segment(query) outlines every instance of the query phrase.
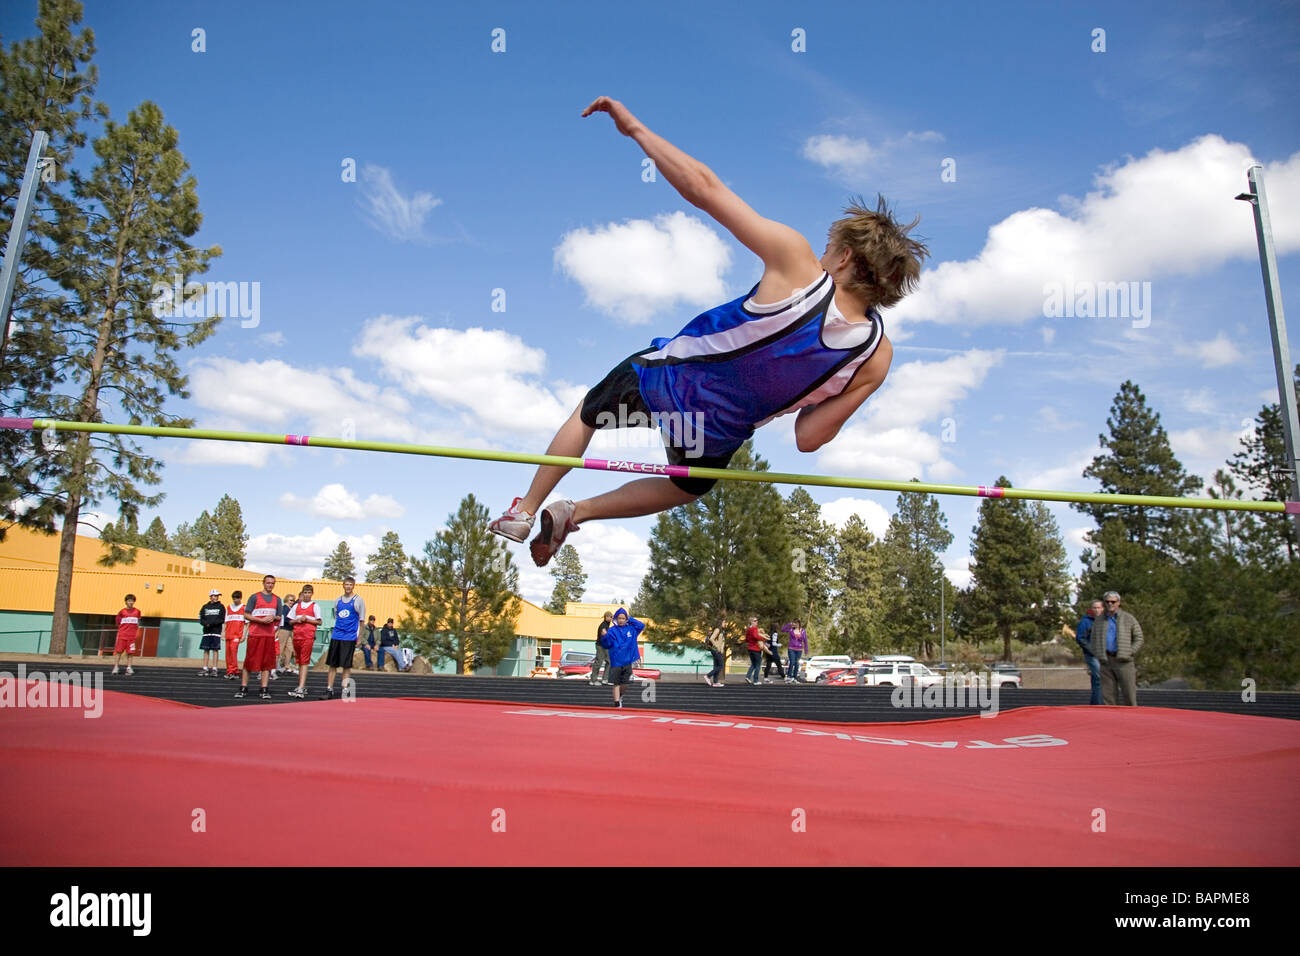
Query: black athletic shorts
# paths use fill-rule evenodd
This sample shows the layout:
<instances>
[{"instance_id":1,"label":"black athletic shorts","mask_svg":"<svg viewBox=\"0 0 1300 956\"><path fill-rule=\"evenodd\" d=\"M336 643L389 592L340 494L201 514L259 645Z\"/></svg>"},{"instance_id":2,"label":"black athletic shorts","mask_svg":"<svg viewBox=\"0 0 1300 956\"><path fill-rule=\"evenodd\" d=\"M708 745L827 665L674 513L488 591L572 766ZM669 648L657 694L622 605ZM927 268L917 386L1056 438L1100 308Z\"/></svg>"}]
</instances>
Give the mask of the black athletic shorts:
<instances>
[{"instance_id":1,"label":"black athletic shorts","mask_svg":"<svg viewBox=\"0 0 1300 956\"><path fill-rule=\"evenodd\" d=\"M632 362L633 355L617 366L600 382L589 391L584 399L580 415L582 422L590 428L599 429L642 424L646 427L655 427L651 411L646 405L640 391L638 377ZM719 456L687 457L685 448L672 443L664 443L669 464L716 468L726 468L734 452ZM698 497L708 492L716 483L716 479L670 477L671 482L684 491Z\"/></svg>"},{"instance_id":2,"label":"black athletic shorts","mask_svg":"<svg viewBox=\"0 0 1300 956\"><path fill-rule=\"evenodd\" d=\"M351 668L357 644L356 640L343 640L331 639L327 654L326 666L331 667Z\"/></svg>"},{"instance_id":3,"label":"black athletic shorts","mask_svg":"<svg viewBox=\"0 0 1300 956\"><path fill-rule=\"evenodd\" d=\"M216 635L208 635L206 634L201 637L200 648L201 651L216 651L220 650L220 637Z\"/></svg>"},{"instance_id":4,"label":"black athletic shorts","mask_svg":"<svg viewBox=\"0 0 1300 956\"><path fill-rule=\"evenodd\" d=\"M630 664L619 667L611 667L608 676L608 681L613 685L620 685L624 686L629 684L633 678L634 664Z\"/></svg>"}]
</instances>

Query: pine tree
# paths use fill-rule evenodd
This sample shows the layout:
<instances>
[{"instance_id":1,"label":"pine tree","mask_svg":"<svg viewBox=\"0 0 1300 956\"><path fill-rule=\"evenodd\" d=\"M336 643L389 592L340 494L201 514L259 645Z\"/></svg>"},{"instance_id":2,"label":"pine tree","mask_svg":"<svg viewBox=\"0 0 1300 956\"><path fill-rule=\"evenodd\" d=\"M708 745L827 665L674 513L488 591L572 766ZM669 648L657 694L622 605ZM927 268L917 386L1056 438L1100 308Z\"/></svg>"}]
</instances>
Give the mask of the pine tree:
<instances>
[{"instance_id":1,"label":"pine tree","mask_svg":"<svg viewBox=\"0 0 1300 956\"><path fill-rule=\"evenodd\" d=\"M182 522L177 526L173 535L169 538L167 551L172 554L183 557L196 557L199 543L190 523Z\"/></svg>"},{"instance_id":2,"label":"pine tree","mask_svg":"<svg viewBox=\"0 0 1300 956\"><path fill-rule=\"evenodd\" d=\"M1201 478L1187 475L1173 453L1158 414L1149 408L1140 389L1130 381L1125 381L1116 396L1107 421L1110 435L1099 435L1099 442L1105 451L1094 458L1083 474L1100 482L1104 493L1183 497L1195 494L1202 486ZM1135 541L1175 557L1183 553L1188 546L1189 519L1177 510L1104 503L1078 503L1071 507L1091 515L1100 528L1113 518L1120 518Z\"/></svg>"},{"instance_id":3,"label":"pine tree","mask_svg":"<svg viewBox=\"0 0 1300 956\"><path fill-rule=\"evenodd\" d=\"M246 560L246 547L248 538L242 516L242 510L237 500L228 495L223 495L217 504L212 517L212 528L211 549L207 556L207 560L230 567L243 568Z\"/></svg>"},{"instance_id":4,"label":"pine tree","mask_svg":"<svg viewBox=\"0 0 1300 956\"><path fill-rule=\"evenodd\" d=\"M355 565L354 558L346 542L341 540L339 545L326 559L322 573L324 579L335 581L340 581L349 576L355 577Z\"/></svg>"},{"instance_id":5,"label":"pine tree","mask_svg":"<svg viewBox=\"0 0 1300 956\"><path fill-rule=\"evenodd\" d=\"M39 172L32 217L21 256L10 316L0 316L4 328L0 351L0 416L36 417L25 396L50 394L67 375L63 357L68 347L63 336L79 332L56 321L59 297L50 278L64 269L76 239L74 205L67 193L68 177L77 149L85 145L86 135L78 127L94 115L107 115L103 104L91 103L98 70L90 63L95 51L93 31L73 32L82 19L82 4L73 0L40 0L36 23L39 33L0 51L0 233L7 240L34 132L39 129L50 135ZM0 541L12 523L53 533L63 500L49 491L61 475L58 464L28 432L0 429Z\"/></svg>"},{"instance_id":6,"label":"pine tree","mask_svg":"<svg viewBox=\"0 0 1300 956\"><path fill-rule=\"evenodd\" d=\"M1060 624L1068 587L1063 547L1050 512L1030 508L1023 499L987 498L980 505L978 522L972 533L971 587L959 598L964 632L977 639L996 636L1003 641L1003 659L1011 660L1011 640L1038 641L1051 637ZM1007 478L999 477L997 486L1012 487Z\"/></svg>"},{"instance_id":7,"label":"pine tree","mask_svg":"<svg viewBox=\"0 0 1300 956\"><path fill-rule=\"evenodd\" d=\"M1280 404L1274 403L1263 407L1255 420L1255 426L1251 434L1239 440L1243 449L1235 453L1227 468L1238 484L1252 496L1278 501L1290 500L1292 490ZM1238 514L1236 518L1245 546L1258 554L1262 563L1275 566L1279 561L1294 562L1300 554L1293 516L1281 514ZM1300 366L1296 367L1296 382L1300 385Z\"/></svg>"},{"instance_id":8,"label":"pine tree","mask_svg":"<svg viewBox=\"0 0 1300 956\"><path fill-rule=\"evenodd\" d=\"M399 624L402 631L410 635L417 648L435 665L449 659L455 661L457 673L464 673L467 661L472 660L475 668L495 666L509 654L515 637L515 624L522 605L515 593L519 576L507 549L487 529L490 513L470 494L463 499L456 513L448 517L447 528L426 544L423 559L412 558L408 575L407 613Z\"/></svg>"},{"instance_id":9,"label":"pine tree","mask_svg":"<svg viewBox=\"0 0 1300 956\"><path fill-rule=\"evenodd\" d=\"M377 551L367 556L367 582L390 584L406 582L408 560L396 531L385 532Z\"/></svg>"},{"instance_id":10,"label":"pine tree","mask_svg":"<svg viewBox=\"0 0 1300 956\"><path fill-rule=\"evenodd\" d=\"M564 545L556 555L555 562L550 572L555 582L552 596L544 609L556 614L564 614L566 603L580 601L584 593L587 576L583 571L578 553L572 545Z\"/></svg>"},{"instance_id":11,"label":"pine tree","mask_svg":"<svg viewBox=\"0 0 1300 956\"><path fill-rule=\"evenodd\" d=\"M194 179L177 147L177 132L165 124L159 107L147 102L131 112L125 125L106 121L103 134L92 144L99 161L86 178L73 171L73 196L78 205L75 242L57 278L63 292L53 316L59 324L77 332L59 365L77 384L77 393L28 396L38 416L85 422L110 419L164 426L191 427L191 420L174 418L163 409L168 396L187 397L186 380L172 354L207 339L220 319L212 317L185 324L156 313L154 286L203 272L218 249L198 250L188 243L201 224ZM49 492L61 498L62 531L52 621L51 653L63 653L66 643L76 529L81 509L112 497L124 516L158 503L164 496L143 490L161 483L160 463L127 436L77 433L51 456L61 475Z\"/></svg>"},{"instance_id":12,"label":"pine tree","mask_svg":"<svg viewBox=\"0 0 1300 956\"><path fill-rule=\"evenodd\" d=\"M160 517L155 517L146 530L141 541L141 546L153 550L163 552L169 551L170 546L165 527Z\"/></svg>"},{"instance_id":13,"label":"pine tree","mask_svg":"<svg viewBox=\"0 0 1300 956\"><path fill-rule=\"evenodd\" d=\"M936 496L904 492L900 494L884 540L885 575L883 581L884 599L895 644L901 648L915 639L920 657L930 657L939 637L940 595L943 567L939 556L953 541Z\"/></svg>"},{"instance_id":14,"label":"pine tree","mask_svg":"<svg viewBox=\"0 0 1300 956\"><path fill-rule=\"evenodd\" d=\"M705 632L725 618L735 621L756 613L764 624L797 616L805 605L804 591L795 568L797 555L786 520L785 501L770 483L723 481L699 499L659 515L650 540L650 569L643 581L639 597L646 615L655 620L653 646L667 652L681 652L684 646L672 641L685 638L693 631ZM754 454L748 441L732 458L731 469L766 471L769 465Z\"/></svg>"},{"instance_id":15,"label":"pine tree","mask_svg":"<svg viewBox=\"0 0 1300 956\"><path fill-rule=\"evenodd\" d=\"M836 537L834 528L821 519L821 508L804 488L795 488L786 500L787 520L795 548L793 565L803 584L806 601L801 617L809 631L814 631L821 625L829 623L831 594L834 586L834 566L836 558Z\"/></svg>"},{"instance_id":16,"label":"pine tree","mask_svg":"<svg viewBox=\"0 0 1300 956\"><path fill-rule=\"evenodd\" d=\"M858 515L851 515L837 536L832 622L827 628L824 637L809 633L810 642L816 638L816 652L828 654L848 654L856 658L890 649L886 629L887 610L884 599L886 562L883 548Z\"/></svg>"}]
</instances>

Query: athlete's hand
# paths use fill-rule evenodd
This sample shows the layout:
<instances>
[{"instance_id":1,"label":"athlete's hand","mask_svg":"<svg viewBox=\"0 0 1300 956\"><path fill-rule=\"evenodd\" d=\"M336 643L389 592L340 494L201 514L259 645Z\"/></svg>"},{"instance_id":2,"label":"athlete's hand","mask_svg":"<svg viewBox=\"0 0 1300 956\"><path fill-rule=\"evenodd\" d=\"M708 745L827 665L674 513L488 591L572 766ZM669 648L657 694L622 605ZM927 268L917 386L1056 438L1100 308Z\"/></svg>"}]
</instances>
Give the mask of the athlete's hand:
<instances>
[{"instance_id":1,"label":"athlete's hand","mask_svg":"<svg viewBox=\"0 0 1300 956\"><path fill-rule=\"evenodd\" d=\"M638 121L622 103L607 96L601 96L591 103L581 115L585 118L595 112L607 112L614 121L618 131L625 136L631 136L640 125Z\"/></svg>"}]
</instances>

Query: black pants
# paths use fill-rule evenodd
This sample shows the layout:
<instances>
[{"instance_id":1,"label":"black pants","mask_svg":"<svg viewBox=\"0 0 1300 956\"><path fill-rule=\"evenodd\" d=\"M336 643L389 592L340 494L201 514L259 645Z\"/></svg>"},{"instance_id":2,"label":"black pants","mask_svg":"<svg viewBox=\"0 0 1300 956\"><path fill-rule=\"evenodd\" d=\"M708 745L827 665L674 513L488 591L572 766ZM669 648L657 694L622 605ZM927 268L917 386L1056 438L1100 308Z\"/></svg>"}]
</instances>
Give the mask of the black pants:
<instances>
[{"instance_id":1,"label":"black pants","mask_svg":"<svg viewBox=\"0 0 1300 956\"><path fill-rule=\"evenodd\" d=\"M713 669L707 674L709 681L716 682L724 669L724 658L723 654L715 650L711 650L713 662Z\"/></svg>"},{"instance_id":2,"label":"black pants","mask_svg":"<svg viewBox=\"0 0 1300 956\"><path fill-rule=\"evenodd\" d=\"M769 675L772 664L776 666L778 675L781 679L785 679L785 672L779 656L773 655L770 651L765 649L763 652L766 658L763 669L763 675L765 678Z\"/></svg>"}]
</instances>

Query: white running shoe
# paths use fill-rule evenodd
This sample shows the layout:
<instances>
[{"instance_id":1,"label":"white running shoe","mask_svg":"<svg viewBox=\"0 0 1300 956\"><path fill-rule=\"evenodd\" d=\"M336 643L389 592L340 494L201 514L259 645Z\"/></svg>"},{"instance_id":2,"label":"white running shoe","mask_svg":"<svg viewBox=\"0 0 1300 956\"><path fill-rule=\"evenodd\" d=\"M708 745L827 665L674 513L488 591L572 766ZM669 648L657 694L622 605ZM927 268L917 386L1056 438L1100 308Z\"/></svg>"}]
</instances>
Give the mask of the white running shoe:
<instances>
[{"instance_id":1,"label":"white running shoe","mask_svg":"<svg viewBox=\"0 0 1300 956\"><path fill-rule=\"evenodd\" d=\"M530 549L535 564L539 567L544 567L561 548L568 534L579 530L579 526L571 520L577 506L570 500L560 500L549 505L541 511L541 530L536 538L531 542Z\"/></svg>"},{"instance_id":2,"label":"white running shoe","mask_svg":"<svg viewBox=\"0 0 1300 956\"><path fill-rule=\"evenodd\" d=\"M515 498L504 514L490 522L489 530L493 533L515 542L521 543L526 540L532 529L536 516L518 508L521 498Z\"/></svg>"}]
</instances>

